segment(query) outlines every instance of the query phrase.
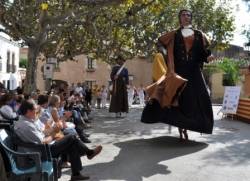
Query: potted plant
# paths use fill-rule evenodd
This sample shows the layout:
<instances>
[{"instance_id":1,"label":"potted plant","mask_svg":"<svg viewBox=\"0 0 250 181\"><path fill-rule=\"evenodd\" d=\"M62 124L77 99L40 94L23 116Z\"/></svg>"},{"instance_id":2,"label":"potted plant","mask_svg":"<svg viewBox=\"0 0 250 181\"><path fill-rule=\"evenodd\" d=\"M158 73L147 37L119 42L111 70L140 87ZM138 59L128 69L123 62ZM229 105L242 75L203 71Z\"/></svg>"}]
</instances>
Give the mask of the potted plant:
<instances>
[{"instance_id":1,"label":"potted plant","mask_svg":"<svg viewBox=\"0 0 250 181\"><path fill-rule=\"evenodd\" d=\"M220 60L217 65L219 69L223 71L224 72L223 77L223 86L235 86L238 80L239 81L240 79L240 75L239 71L240 69L240 65L239 61L232 59L228 58L224 58Z\"/></svg>"}]
</instances>

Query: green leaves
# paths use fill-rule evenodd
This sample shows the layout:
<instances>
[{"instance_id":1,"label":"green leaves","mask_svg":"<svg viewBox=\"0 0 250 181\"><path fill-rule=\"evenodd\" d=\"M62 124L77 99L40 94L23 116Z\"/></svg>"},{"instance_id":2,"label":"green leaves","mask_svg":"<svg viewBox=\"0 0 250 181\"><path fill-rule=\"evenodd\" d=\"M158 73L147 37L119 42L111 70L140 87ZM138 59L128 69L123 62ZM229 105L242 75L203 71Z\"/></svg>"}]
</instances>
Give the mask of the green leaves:
<instances>
[{"instance_id":1,"label":"green leaves","mask_svg":"<svg viewBox=\"0 0 250 181\"><path fill-rule=\"evenodd\" d=\"M23 68L27 68L27 66L28 60L25 58L21 58L19 62L19 67Z\"/></svg>"},{"instance_id":2,"label":"green leaves","mask_svg":"<svg viewBox=\"0 0 250 181\"><path fill-rule=\"evenodd\" d=\"M218 64L217 62L217 67L225 73L224 79L224 83L229 86L232 86L236 84L239 79L240 81L240 74L239 69L240 71L240 66L242 63L239 59L237 62L237 60L226 58L224 58L220 60Z\"/></svg>"},{"instance_id":3,"label":"green leaves","mask_svg":"<svg viewBox=\"0 0 250 181\"><path fill-rule=\"evenodd\" d=\"M132 58L136 56L150 57L155 50L154 44L162 33L178 28L179 24L177 15L180 9L187 8L193 11L193 22L194 26L209 34L212 41L217 43L217 48L224 48L231 38L234 29L233 24L233 18L229 9L225 3L218 5L215 0L136 0L116 0L81 1L81 3L71 0L62 1L48 0L48 9L44 11L40 10L42 5L33 0L29 1L24 0L20 1L15 1L11 4L6 0L0 0L0 23L4 26L6 31L16 40L21 39L29 46L35 47L47 57L52 56L56 57L62 61L69 59L73 59L76 55L83 54L91 54L95 58L112 64L114 57L120 54L127 58Z\"/></svg>"}]
</instances>

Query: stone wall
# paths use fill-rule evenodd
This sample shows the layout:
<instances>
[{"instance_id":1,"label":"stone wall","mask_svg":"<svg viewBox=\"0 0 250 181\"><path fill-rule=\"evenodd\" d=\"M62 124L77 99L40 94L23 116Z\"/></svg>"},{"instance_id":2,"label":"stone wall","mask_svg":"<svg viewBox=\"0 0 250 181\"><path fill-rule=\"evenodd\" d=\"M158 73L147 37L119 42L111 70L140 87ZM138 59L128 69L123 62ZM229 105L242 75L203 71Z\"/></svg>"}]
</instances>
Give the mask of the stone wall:
<instances>
[{"instance_id":1,"label":"stone wall","mask_svg":"<svg viewBox=\"0 0 250 181\"><path fill-rule=\"evenodd\" d=\"M64 80L70 85L74 83L89 81L93 81L99 85L104 85L108 86L110 79L111 66L105 63L100 61L96 61L93 69L88 69L87 64L87 58L84 54L76 57L77 61L69 61L63 62L59 64L59 68L55 69L53 79L56 80ZM130 78L134 79L130 81L131 84L137 87L142 84L146 86L150 84L152 80L151 76L152 74L152 64L149 60L137 58L131 60L127 60L126 65L127 70L128 68ZM37 77L37 86L41 91L45 91L45 81L43 77L43 73L42 70L45 63L40 61L38 64Z\"/></svg>"}]
</instances>

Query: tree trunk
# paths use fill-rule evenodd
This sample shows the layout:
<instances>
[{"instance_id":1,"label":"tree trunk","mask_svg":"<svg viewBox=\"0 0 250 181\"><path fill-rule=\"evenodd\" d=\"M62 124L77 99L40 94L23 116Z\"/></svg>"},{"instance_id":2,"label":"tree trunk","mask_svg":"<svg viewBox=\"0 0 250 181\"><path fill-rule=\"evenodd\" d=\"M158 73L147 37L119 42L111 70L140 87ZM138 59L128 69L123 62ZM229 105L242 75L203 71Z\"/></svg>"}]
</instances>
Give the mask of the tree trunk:
<instances>
[{"instance_id":1,"label":"tree trunk","mask_svg":"<svg viewBox=\"0 0 250 181\"><path fill-rule=\"evenodd\" d=\"M46 79L45 82L45 89L46 91L50 91L51 89L51 87L52 79Z\"/></svg>"},{"instance_id":2,"label":"tree trunk","mask_svg":"<svg viewBox=\"0 0 250 181\"><path fill-rule=\"evenodd\" d=\"M24 85L24 92L25 94L29 94L33 91L36 91L36 86L37 68L37 57L39 53L39 47L33 46L29 46L28 55L28 61L27 68L26 77Z\"/></svg>"}]
</instances>

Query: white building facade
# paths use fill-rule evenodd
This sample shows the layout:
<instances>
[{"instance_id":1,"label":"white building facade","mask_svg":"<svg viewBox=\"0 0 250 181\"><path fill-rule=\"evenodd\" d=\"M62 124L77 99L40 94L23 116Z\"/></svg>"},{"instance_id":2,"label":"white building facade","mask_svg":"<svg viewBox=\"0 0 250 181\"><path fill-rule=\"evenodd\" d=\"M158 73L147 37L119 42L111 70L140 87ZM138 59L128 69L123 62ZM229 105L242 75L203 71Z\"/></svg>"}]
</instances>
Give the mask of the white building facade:
<instances>
[{"instance_id":1,"label":"white building facade","mask_svg":"<svg viewBox=\"0 0 250 181\"><path fill-rule=\"evenodd\" d=\"M21 77L19 71L19 60L20 46L16 43L12 41L11 41L4 37L0 35L0 82L3 83L6 89L13 90L17 88L17 87L21 85Z\"/></svg>"}]
</instances>

